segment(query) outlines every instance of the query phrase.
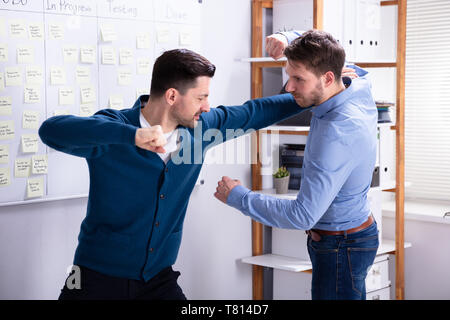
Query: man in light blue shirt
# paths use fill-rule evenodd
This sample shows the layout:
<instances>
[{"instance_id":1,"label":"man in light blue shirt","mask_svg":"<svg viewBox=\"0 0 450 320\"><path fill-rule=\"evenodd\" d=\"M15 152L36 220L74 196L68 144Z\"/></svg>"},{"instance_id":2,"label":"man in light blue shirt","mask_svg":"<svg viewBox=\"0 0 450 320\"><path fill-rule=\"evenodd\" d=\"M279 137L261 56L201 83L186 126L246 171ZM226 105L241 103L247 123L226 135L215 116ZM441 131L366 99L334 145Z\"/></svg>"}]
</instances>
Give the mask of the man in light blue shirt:
<instances>
[{"instance_id":1,"label":"man in light blue shirt","mask_svg":"<svg viewBox=\"0 0 450 320\"><path fill-rule=\"evenodd\" d=\"M300 191L295 200L285 200L253 192L241 185L239 181L224 177L219 183L215 194L217 198L263 224L275 227L308 230L308 248L313 268L312 299L365 299L365 279L368 268L372 265L378 246L378 229L370 211L367 195L370 185L376 158L376 140L377 110L371 94L371 87L364 70L356 67L358 78L349 81L347 88L342 81L341 71L345 61L345 50L330 34L318 30L305 32L283 50L288 59L286 69L289 79L285 89L292 94L301 107L312 107L313 114L305 150ZM276 47L269 42L269 52ZM287 35L287 39L292 38L292 33ZM273 56L279 58L279 52Z\"/></svg>"}]
</instances>

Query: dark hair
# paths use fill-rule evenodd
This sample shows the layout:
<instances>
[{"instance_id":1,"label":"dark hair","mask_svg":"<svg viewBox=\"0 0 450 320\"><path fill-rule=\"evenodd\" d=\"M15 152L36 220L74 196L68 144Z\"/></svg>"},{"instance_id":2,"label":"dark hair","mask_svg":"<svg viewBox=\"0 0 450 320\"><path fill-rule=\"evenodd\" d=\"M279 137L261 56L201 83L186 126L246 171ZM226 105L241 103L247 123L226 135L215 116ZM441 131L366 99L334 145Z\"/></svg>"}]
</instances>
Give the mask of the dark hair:
<instances>
[{"instance_id":1,"label":"dark hair","mask_svg":"<svg viewBox=\"0 0 450 320\"><path fill-rule=\"evenodd\" d=\"M338 41L330 34L324 31L316 30L309 30L293 41L289 46L285 48L284 53L289 60L301 62L309 71L313 72L317 77L329 71L334 73L336 81L340 80L345 61L345 51Z\"/></svg>"},{"instance_id":2,"label":"dark hair","mask_svg":"<svg viewBox=\"0 0 450 320\"><path fill-rule=\"evenodd\" d=\"M215 67L212 63L202 56L188 49L173 49L165 52L156 59L153 69L150 93L151 96L157 97L161 97L168 89L173 88L177 89L181 94L185 94L186 90L195 86L197 77L204 76L213 77L215 72Z\"/></svg>"}]
</instances>

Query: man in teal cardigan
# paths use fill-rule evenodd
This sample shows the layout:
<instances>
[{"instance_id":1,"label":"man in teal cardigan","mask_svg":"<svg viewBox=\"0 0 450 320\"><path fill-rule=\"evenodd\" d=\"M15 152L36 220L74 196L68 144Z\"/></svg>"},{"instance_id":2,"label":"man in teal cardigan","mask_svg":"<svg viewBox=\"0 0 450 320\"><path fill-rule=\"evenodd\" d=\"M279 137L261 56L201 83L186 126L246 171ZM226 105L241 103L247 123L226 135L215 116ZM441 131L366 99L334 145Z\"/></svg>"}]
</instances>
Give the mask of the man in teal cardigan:
<instances>
[{"instance_id":1,"label":"man in teal cardigan","mask_svg":"<svg viewBox=\"0 0 450 320\"><path fill-rule=\"evenodd\" d=\"M86 217L82 222L74 262L81 274L80 286L72 286L67 280L59 299L186 299L176 281L180 273L171 270L177 256L182 236L182 228L189 199L204 160L204 151L207 147L237 136L229 134L229 128L246 132L263 128L302 111L290 94L281 95L249 101L239 106L221 106L211 109L208 102L209 84L215 72L215 66L202 56L184 48L164 52L155 62L152 78L150 96L141 96L131 109L119 110L105 109L88 118L69 115L51 117L44 122L38 131L42 141L50 147L69 154L86 158L90 176L90 186ZM203 138L208 130L207 139Z\"/></svg>"}]
</instances>

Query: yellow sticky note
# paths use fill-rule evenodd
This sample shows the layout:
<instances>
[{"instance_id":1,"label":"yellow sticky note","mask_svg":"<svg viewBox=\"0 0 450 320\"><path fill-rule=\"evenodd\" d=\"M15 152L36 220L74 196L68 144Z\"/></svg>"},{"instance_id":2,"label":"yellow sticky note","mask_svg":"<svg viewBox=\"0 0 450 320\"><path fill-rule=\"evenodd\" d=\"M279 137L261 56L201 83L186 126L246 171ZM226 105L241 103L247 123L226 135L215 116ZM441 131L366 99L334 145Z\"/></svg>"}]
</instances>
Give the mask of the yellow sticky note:
<instances>
[{"instance_id":1,"label":"yellow sticky note","mask_svg":"<svg viewBox=\"0 0 450 320\"><path fill-rule=\"evenodd\" d=\"M119 63L123 65L132 64L133 60L133 52L131 49L125 48L120 48L119 51Z\"/></svg>"},{"instance_id":2,"label":"yellow sticky note","mask_svg":"<svg viewBox=\"0 0 450 320\"><path fill-rule=\"evenodd\" d=\"M14 123L12 120L8 120L6 121L0 121L0 140L3 140L14 139L15 134L14 127Z\"/></svg>"},{"instance_id":3,"label":"yellow sticky note","mask_svg":"<svg viewBox=\"0 0 450 320\"><path fill-rule=\"evenodd\" d=\"M123 109L124 104L123 97L120 95L110 95L109 100L109 107L112 109L116 109L118 110Z\"/></svg>"},{"instance_id":4,"label":"yellow sticky note","mask_svg":"<svg viewBox=\"0 0 450 320\"><path fill-rule=\"evenodd\" d=\"M27 36L26 25L24 21L22 20L11 20L9 25L10 27L10 33L11 37L16 38L26 38Z\"/></svg>"},{"instance_id":5,"label":"yellow sticky note","mask_svg":"<svg viewBox=\"0 0 450 320\"><path fill-rule=\"evenodd\" d=\"M74 92L73 88L69 87L65 87L63 88L59 88L59 104L62 105L73 105L75 102L74 96Z\"/></svg>"},{"instance_id":6,"label":"yellow sticky note","mask_svg":"<svg viewBox=\"0 0 450 320\"><path fill-rule=\"evenodd\" d=\"M44 181L43 177L40 177L36 178L31 178L27 180L27 198L43 197L44 193Z\"/></svg>"},{"instance_id":7,"label":"yellow sticky note","mask_svg":"<svg viewBox=\"0 0 450 320\"><path fill-rule=\"evenodd\" d=\"M138 33L136 37L136 45L137 49L149 49L150 47L150 34L145 32L141 33Z\"/></svg>"},{"instance_id":8,"label":"yellow sticky note","mask_svg":"<svg viewBox=\"0 0 450 320\"><path fill-rule=\"evenodd\" d=\"M93 46L81 46L80 49L80 59L82 63L87 63L91 64L95 63L96 59L95 58L95 47Z\"/></svg>"},{"instance_id":9,"label":"yellow sticky note","mask_svg":"<svg viewBox=\"0 0 450 320\"><path fill-rule=\"evenodd\" d=\"M31 46L27 45L17 46L17 62L21 64L27 64L34 63L34 48Z\"/></svg>"},{"instance_id":10,"label":"yellow sticky note","mask_svg":"<svg viewBox=\"0 0 450 320\"><path fill-rule=\"evenodd\" d=\"M70 114L69 110L65 109L55 109L53 115L55 116L64 115L68 115Z\"/></svg>"},{"instance_id":11,"label":"yellow sticky note","mask_svg":"<svg viewBox=\"0 0 450 320\"><path fill-rule=\"evenodd\" d=\"M49 34L49 38L53 40L63 40L64 38L64 25L60 23L50 23L48 26Z\"/></svg>"},{"instance_id":12,"label":"yellow sticky note","mask_svg":"<svg viewBox=\"0 0 450 320\"><path fill-rule=\"evenodd\" d=\"M117 40L117 34L115 30L113 25L107 24L105 24L100 27L100 28L102 40L104 42L111 42Z\"/></svg>"},{"instance_id":13,"label":"yellow sticky note","mask_svg":"<svg viewBox=\"0 0 450 320\"><path fill-rule=\"evenodd\" d=\"M56 66L52 66L50 69L50 81L52 85L62 85L66 83L66 75L65 70L61 67Z\"/></svg>"},{"instance_id":14,"label":"yellow sticky note","mask_svg":"<svg viewBox=\"0 0 450 320\"><path fill-rule=\"evenodd\" d=\"M32 85L39 85L43 83L43 74L42 67L38 66L27 66L26 69L25 74L26 72L26 83Z\"/></svg>"},{"instance_id":15,"label":"yellow sticky note","mask_svg":"<svg viewBox=\"0 0 450 320\"><path fill-rule=\"evenodd\" d=\"M113 65L117 64L116 63L116 55L115 50L113 47L109 46L103 46L102 49L102 64Z\"/></svg>"},{"instance_id":16,"label":"yellow sticky note","mask_svg":"<svg viewBox=\"0 0 450 320\"><path fill-rule=\"evenodd\" d=\"M0 187L4 187L9 185L11 184L10 169L9 167L1 167L0 170Z\"/></svg>"},{"instance_id":17,"label":"yellow sticky note","mask_svg":"<svg viewBox=\"0 0 450 320\"><path fill-rule=\"evenodd\" d=\"M136 98L137 100L140 96L145 95L149 95L149 89L139 88L137 89L136 90Z\"/></svg>"},{"instance_id":18,"label":"yellow sticky note","mask_svg":"<svg viewBox=\"0 0 450 320\"><path fill-rule=\"evenodd\" d=\"M183 30L179 32L179 42L180 46L191 46L193 41L192 31L190 30Z\"/></svg>"},{"instance_id":19,"label":"yellow sticky note","mask_svg":"<svg viewBox=\"0 0 450 320\"><path fill-rule=\"evenodd\" d=\"M8 96L0 96L0 116L9 115L13 114L12 113L12 97Z\"/></svg>"},{"instance_id":20,"label":"yellow sticky note","mask_svg":"<svg viewBox=\"0 0 450 320\"><path fill-rule=\"evenodd\" d=\"M28 34L30 39L35 40L43 40L43 24L41 23L30 23L28 27Z\"/></svg>"},{"instance_id":21,"label":"yellow sticky note","mask_svg":"<svg viewBox=\"0 0 450 320\"><path fill-rule=\"evenodd\" d=\"M5 80L6 86L21 86L22 84L22 72L20 68L18 67L8 67L6 68L5 69Z\"/></svg>"},{"instance_id":22,"label":"yellow sticky note","mask_svg":"<svg viewBox=\"0 0 450 320\"><path fill-rule=\"evenodd\" d=\"M84 117L88 117L93 115L96 112L95 107L92 103L88 103L90 104L80 104L80 113L79 111L80 116Z\"/></svg>"},{"instance_id":23,"label":"yellow sticky note","mask_svg":"<svg viewBox=\"0 0 450 320\"><path fill-rule=\"evenodd\" d=\"M127 86L131 84L132 78L132 74L131 70L127 69L119 69L118 72L118 84L123 86Z\"/></svg>"},{"instance_id":24,"label":"yellow sticky note","mask_svg":"<svg viewBox=\"0 0 450 320\"><path fill-rule=\"evenodd\" d=\"M0 62L7 62L8 60L8 45L6 44L0 44Z\"/></svg>"},{"instance_id":25,"label":"yellow sticky note","mask_svg":"<svg viewBox=\"0 0 450 320\"><path fill-rule=\"evenodd\" d=\"M142 75L148 75L151 73L151 69L152 65L151 60L147 58L141 58L137 59L137 74Z\"/></svg>"},{"instance_id":26,"label":"yellow sticky note","mask_svg":"<svg viewBox=\"0 0 450 320\"><path fill-rule=\"evenodd\" d=\"M39 113L38 111L30 110L24 110L23 112L22 123L22 127L25 129L38 129L39 127Z\"/></svg>"},{"instance_id":27,"label":"yellow sticky note","mask_svg":"<svg viewBox=\"0 0 450 320\"><path fill-rule=\"evenodd\" d=\"M90 83L90 68L88 67L81 66L77 66L76 71L76 80L78 84L83 84Z\"/></svg>"},{"instance_id":28,"label":"yellow sticky note","mask_svg":"<svg viewBox=\"0 0 450 320\"><path fill-rule=\"evenodd\" d=\"M5 88L4 76L3 72L0 72L0 91L3 91Z\"/></svg>"},{"instance_id":29,"label":"yellow sticky note","mask_svg":"<svg viewBox=\"0 0 450 320\"><path fill-rule=\"evenodd\" d=\"M15 163L15 177L27 177L30 175L31 171L31 158L16 158Z\"/></svg>"},{"instance_id":30,"label":"yellow sticky note","mask_svg":"<svg viewBox=\"0 0 450 320\"><path fill-rule=\"evenodd\" d=\"M78 48L75 46L71 45L67 45L62 48L63 56L64 63L77 63L78 61Z\"/></svg>"},{"instance_id":31,"label":"yellow sticky note","mask_svg":"<svg viewBox=\"0 0 450 320\"><path fill-rule=\"evenodd\" d=\"M171 33L170 28L167 26L161 25L156 27L158 28L156 29L157 33L157 42L160 43L167 43L170 41L170 37Z\"/></svg>"},{"instance_id":32,"label":"yellow sticky note","mask_svg":"<svg viewBox=\"0 0 450 320\"><path fill-rule=\"evenodd\" d=\"M82 104L86 104L91 102L95 102L96 100L96 96L94 87L90 86L84 86L80 87L81 98L81 102Z\"/></svg>"},{"instance_id":33,"label":"yellow sticky note","mask_svg":"<svg viewBox=\"0 0 450 320\"><path fill-rule=\"evenodd\" d=\"M9 162L9 145L0 145L0 164L8 164Z\"/></svg>"},{"instance_id":34,"label":"yellow sticky note","mask_svg":"<svg viewBox=\"0 0 450 320\"><path fill-rule=\"evenodd\" d=\"M25 153L37 153L38 151L38 143L39 139L37 134L23 134L21 137L22 152Z\"/></svg>"},{"instance_id":35,"label":"yellow sticky note","mask_svg":"<svg viewBox=\"0 0 450 320\"><path fill-rule=\"evenodd\" d=\"M48 172L48 166L47 155L36 155L32 156L32 166L31 164L32 170L32 174L47 174Z\"/></svg>"},{"instance_id":36,"label":"yellow sticky note","mask_svg":"<svg viewBox=\"0 0 450 320\"><path fill-rule=\"evenodd\" d=\"M40 87L34 86L25 86L24 89L24 102L28 104L30 104L39 103L41 100L41 92Z\"/></svg>"}]
</instances>

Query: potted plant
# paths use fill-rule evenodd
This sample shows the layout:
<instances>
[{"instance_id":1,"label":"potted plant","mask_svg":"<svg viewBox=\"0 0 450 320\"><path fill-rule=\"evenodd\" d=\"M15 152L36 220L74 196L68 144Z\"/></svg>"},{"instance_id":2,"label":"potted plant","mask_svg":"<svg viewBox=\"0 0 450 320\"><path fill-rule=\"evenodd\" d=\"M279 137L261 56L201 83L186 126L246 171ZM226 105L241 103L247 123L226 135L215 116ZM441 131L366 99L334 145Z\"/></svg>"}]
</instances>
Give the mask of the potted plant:
<instances>
[{"instance_id":1,"label":"potted plant","mask_svg":"<svg viewBox=\"0 0 450 320\"><path fill-rule=\"evenodd\" d=\"M288 189L289 183L290 174L286 167L280 167L273 175L274 179L273 180L274 185L277 194L284 194L288 193Z\"/></svg>"}]
</instances>

